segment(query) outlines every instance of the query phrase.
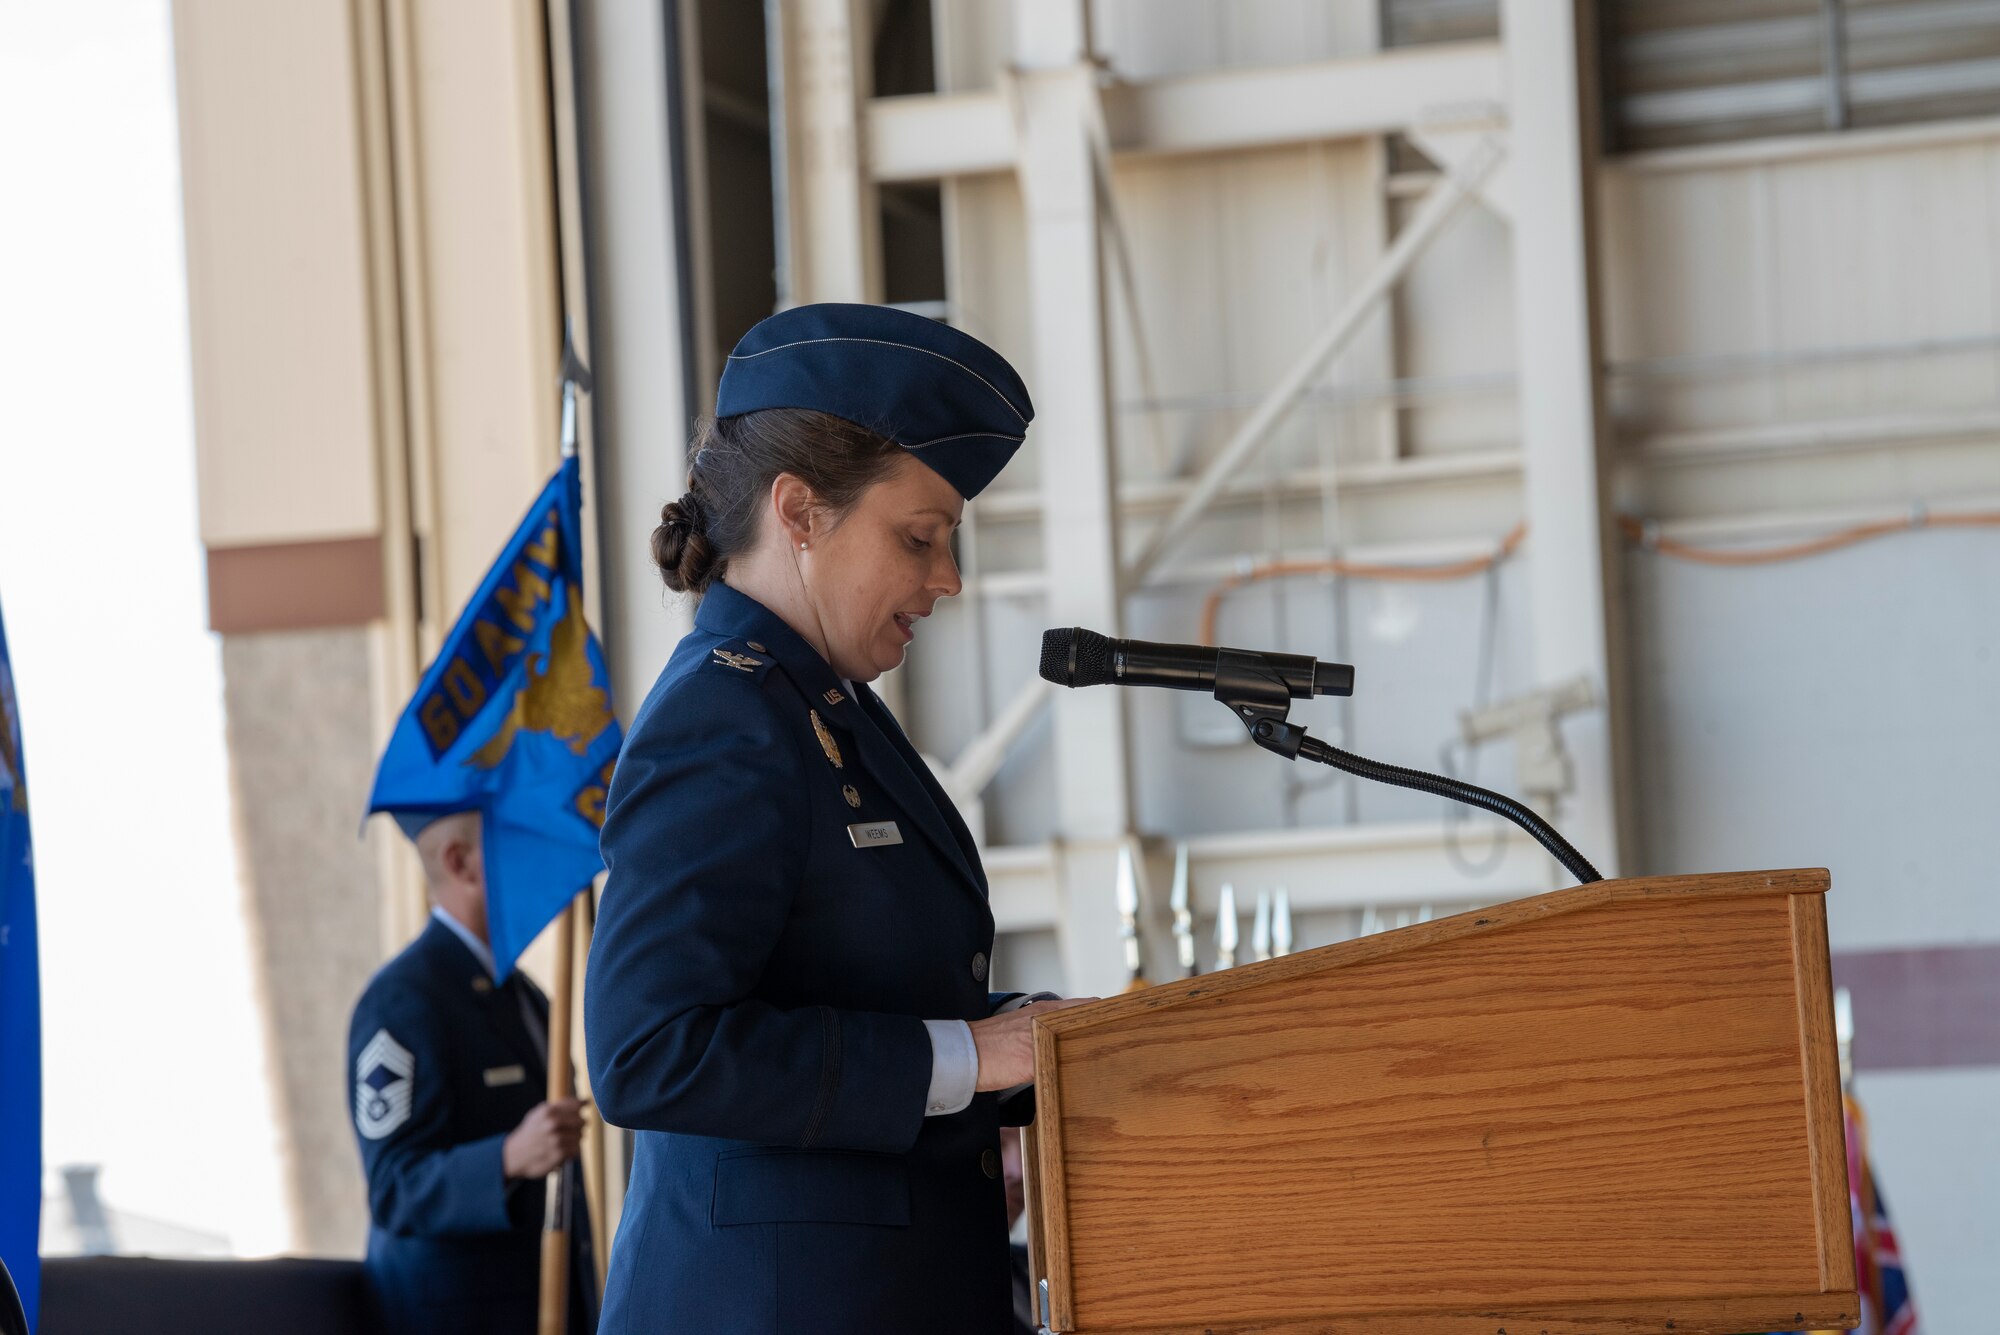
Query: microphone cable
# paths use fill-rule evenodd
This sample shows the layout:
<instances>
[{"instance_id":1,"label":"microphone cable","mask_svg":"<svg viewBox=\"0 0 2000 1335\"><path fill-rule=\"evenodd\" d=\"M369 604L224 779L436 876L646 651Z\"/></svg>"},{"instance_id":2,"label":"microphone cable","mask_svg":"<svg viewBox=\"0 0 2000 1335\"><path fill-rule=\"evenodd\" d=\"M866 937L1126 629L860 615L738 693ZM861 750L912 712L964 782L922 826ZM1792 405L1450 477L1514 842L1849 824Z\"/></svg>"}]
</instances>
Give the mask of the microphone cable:
<instances>
[{"instance_id":1,"label":"microphone cable","mask_svg":"<svg viewBox=\"0 0 2000 1335\"><path fill-rule=\"evenodd\" d=\"M1301 741L1298 755L1367 780L1410 789L1472 805L1508 819L1527 831L1580 882L1586 884L1604 879L1591 863L1536 812L1516 799L1468 783L1401 766L1371 760L1307 735Z\"/></svg>"}]
</instances>

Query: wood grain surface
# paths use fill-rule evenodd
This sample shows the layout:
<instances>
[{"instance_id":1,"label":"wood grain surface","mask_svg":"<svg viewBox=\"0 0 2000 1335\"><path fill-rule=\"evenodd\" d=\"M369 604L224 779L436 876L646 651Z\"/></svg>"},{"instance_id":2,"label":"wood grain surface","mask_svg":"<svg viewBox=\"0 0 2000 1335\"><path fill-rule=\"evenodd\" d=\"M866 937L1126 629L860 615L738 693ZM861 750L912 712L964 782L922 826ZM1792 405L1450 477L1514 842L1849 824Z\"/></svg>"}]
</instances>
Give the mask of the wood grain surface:
<instances>
[{"instance_id":1,"label":"wood grain surface","mask_svg":"<svg viewBox=\"0 0 2000 1335\"><path fill-rule=\"evenodd\" d=\"M1843 1324L1853 1310L1843 1173L1830 1176L1841 1128L1823 1040L1830 1042L1820 871L1600 882L1038 1018L1037 1226L1056 1330L1267 1333L1742 1330Z\"/></svg>"},{"instance_id":2,"label":"wood grain surface","mask_svg":"<svg viewBox=\"0 0 2000 1335\"><path fill-rule=\"evenodd\" d=\"M1040 1281L1048 1271L1040 1223L1042 1212L1040 1203L1042 1192L1039 1179L1040 1169L1035 1127L1032 1123L1020 1129L1023 1178L1024 1213L1027 1223L1027 1251L1031 1297L1038 1299Z\"/></svg>"},{"instance_id":3,"label":"wood grain surface","mask_svg":"<svg viewBox=\"0 0 2000 1335\"><path fill-rule=\"evenodd\" d=\"M1752 1331L1853 1329L1859 1322L1857 1297L1851 1293L1782 1295L1773 1297L1716 1299L1692 1298L1659 1304L1675 1314L1635 1315L1629 1303L1576 1303L1554 1307L1463 1312L1379 1313L1238 1323L1179 1324L1165 1327L1118 1327L1119 1335L1510 1335L1706 1335Z\"/></svg>"},{"instance_id":4,"label":"wood grain surface","mask_svg":"<svg viewBox=\"0 0 2000 1335\"><path fill-rule=\"evenodd\" d=\"M1828 1292L1857 1288L1837 1042L1833 1012L1830 955L1823 896L1799 895L1789 898L1798 1002L1802 1062L1820 1254L1820 1288Z\"/></svg>"}]
</instances>

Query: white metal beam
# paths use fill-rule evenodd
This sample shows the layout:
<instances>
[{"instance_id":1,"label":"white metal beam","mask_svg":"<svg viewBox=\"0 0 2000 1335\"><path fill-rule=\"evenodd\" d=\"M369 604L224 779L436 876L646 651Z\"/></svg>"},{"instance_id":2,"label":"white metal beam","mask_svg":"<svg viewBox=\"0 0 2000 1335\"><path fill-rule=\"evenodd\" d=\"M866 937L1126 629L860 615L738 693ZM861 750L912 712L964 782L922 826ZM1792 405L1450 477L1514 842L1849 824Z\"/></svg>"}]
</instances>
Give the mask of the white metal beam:
<instances>
[{"instance_id":1,"label":"white metal beam","mask_svg":"<svg viewBox=\"0 0 2000 1335\"><path fill-rule=\"evenodd\" d=\"M1016 0L1016 69L1007 82L1020 130L1019 172L1026 213L1037 419L1033 433L1042 456L1043 554L1045 567L1065 573L1047 592L1050 624L1085 625L1116 636L1122 629L1117 483L1098 184L1089 136L1098 111L1098 69L1090 57L1087 0ZM1118 987L1117 915L1112 894L1117 854L1132 826L1130 759L1123 692L1058 692L1055 705L1056 877L1062 904L1062 951L1068 988L1084 994ZM1035 711L1016 699L998 721L1018 731L1021 718ZM1031 680L1020 694L1047 692L1043 682Z\"/></svg>"},{"instance_id":2,"label":"white metal beam","mask_svg":"<svg viewBox=\"0 0 2000 1335\"><path fill-rule=\"evenodd\" d=\"M789 305L828 301L872 303L882 300L880 202L864 156L863 109L872 86L872 32L869 0L791 0L768 8L778 26L772 52L778 65L783 130L777 176L783 197L779 222L785 259L782 298Z\"/></svg>"},{"instance_id":3,"label":"white metal beam","mask_svg":"<svg viewBox=\"0 0 2000 1335\"><path fill-rule=\"evenodd\" d=\"M1457 486L1473 480L1518 478L1522 461L1517 448L1499 448L1404 456L1392 460L1345 463L1336 470L1314 467L1286 472L1276 478L1241 474L1227 480L1212 503L1267 503L1274 493L1285 499L1315 499L1337 484L1342 493L1388 490L1438 484ZM1193 491L1197 478L1159 478L1120 484L1120 513L1126 517L1167 515ZM979 512L980 523L990 525L1040 522L1040 501L1035 493L1019 491L981 497ZM1977 415L1997 423L1991 434L2000 434L2000 413Z\"/></svg>"},{"instance_id":4,"label":"white metal beam","mask_svg":"<svg viewBox=\"0 0 2000 1335\"><path fill-rule=\"evenodd\" d=\"M1498 136L1489 135L1424 199L1416 214L1317 338L1312 341L1227 441L1171 515L1154 533L1125 571L1128 588L1143 580L1174 544L1184 539L1191 525L1250 459L1326 366L1359 329L1363 321L1475 191L1504 154Z\"/></svg>"},{"instance_id":5,"label":"white metal beam","mask_svg":"<svg viewBox=\"0 0 2000 1335\"><path fill-rule=\"evenodd\" d=\"M1419 206L1418 212L1326 328L1268 393L1185 494L1171 516L1157 528L1137 558L1119 570L1114 563L1111 606L1119 606L1124 591L1140 586L1174 544L1184 538L1193 520L1214 501L1324 368L1441 229L1463 207L1505 155L1497 133L1483 135L1479 149L1464 156ZM1072 564L1059 560L1051 544L1074 543L1086 538L1064 516L1088 524L1077 497L1062 485L1051 490L1051 471L1045 471L1043 515L1046 570L1065 570L1065 581L1049 581L1051 623L1081 625L1115 635L1118 617L1106 614L1094 621L1064 618L1053 599L1071 583ZM973 757L989 776L998 766L985 757L997 747L1000 758L1033 718L1039 701L1047 697L1040 681L1028 681L987 729L967 746L953 769L974 772ZM1113 477L1103 504L1115 562L1120 511ZM1049 318L1038 300L1035 306L1038 335L1038 368L1059 383L1067 373L1067 362L1051 364L1040 357L1040 322ZM1059 715L1056 731L1060 766L1066 716ZM1092 265L1101 311L1101 268ZM1052 337L1075 337L1073 330L1053 332ZM1096 325L1101 357L1102 315ZM1031 198L1031 255L1034 243ZM1129 806L1129 792L1119 798Z\"/></svg>"},{"instance_id":6,"label":"white metal beam","mask_svg":"<svg viewBox=\"0 0 2000 1335\"><path fill-rule=\"evenodd\" d=\"M1630 817L1618 807L1619 712L1624 701L1612 608L1616 531L1611 521L1591 224L1596 175L1595 110L1590 91L1590 7L1581 1L1502 0L1517 181L1514 240L1520 433L1525 459L1524 510L1532 533L1525 550L1531 598L1534 672L1543 683L1584 675L1604 686L1605 713L1574 720L1564 731L1578 768L1575 807L1558 824L1607 876L1617 876Z\"/></svg>"},{"instance_id":7,"label":"white metal beam","mask_svg":"<svg viewBox=\"0 0 2000 1335\"><path fill-rule=\"evenodd\" d=\"M663 56L670 46L664 7L593 3L579 31L586 74L579 87L586 102L590 240L603 274L616 277L594 291L593 321L603 337L593 362L600 485L586 514L609 552L644 552L663 500L680 495L686 486L683 441L694 410L683 375L682 302L690 296L680 290L668 136L670 84ZM692 627L691 609L684 599L662 600L662 590L649 562L618 559L604 563L603 634L620 712L628 721L681 636Z\"/></svg>"},{"instance_id":8,"label":"white metal beam","mask_svg":"<svg viewBox=\"0 0 2000 1335\"><path fill-rule=\"evenodd\" d=\"M1043 457L1044 558L1047 568L1065 571L1065 579L1050 590L1050 624L1084 625L1118 635L1121 618L1115 454L1112 448L1108 350L1098 208L1087 133L1097 72L1080 50L1065 64L1020 67L1011 83L1020 105L1023 147L1020 170L1026 212L1038 419L1033 432ZM1063 833L1103 839L1123 835L1131 822L1123 710L1117 692L1065 693L1058 706L1057 779ZM1060 13L1083 8L1080 0L1021 0L1022 49L1044 61L1059 58L1034 41L1035 15L1061 30Z\"/></svg>"},{"instance_id":9,"label":"white metal beam","mask_svg":"<svg viewBox=\"0 0 2000 1335\"><path fill-rule=\"evenodd\" d=\"M1306 913L1375 908L1379 911L1429 904L1442 915L1475 903L1495 903L1538 892L1563 874L1546 852L1522 830L1482 818L1462 836L1479 857L1497 841L1498 865L1478 880L1469 879L1450 861L1441 820L1368 824L1360 826L1198 836L1187 840L1196 917L1213 919L1217 887L1228 880L1243 894L1282 884L1288 887L1293 911ZM983 854L997 927L1002 933L1060 929L1058 880L1059 851L1051 845L992 848ZM1106 971L1116 975L1120 961L1115 938L1104 943ZM1207 941L1212 933L1198 928L1197 938Z\"/></svg>"},{"instance_id":10,"label":"white metal beam","mask_svg":"<svg viewBox=\"0 0 2000 1335\"><path fill-rule=\"evenodd\" d=\"M1446 172L1461 170L1472 155L1478 152L1487 133L1479 127L1455 126L1413 126L1407 133L1411 142ZM1482 182L1479 191L1480 199L1503 221L1512 222L1514 210L1514 173L1510 162L1502 160Z\"/></svg>"},{"instance_id":11,"label":"white metal beam","mask_svg":"<svg viewBox=\"0 0 2000 1335\"><path fill-rule=\"evenodd\" d=\"M1417 126L1493 126L1503 115L1505 96L1499 44L1483 41L1407 48L1361 57L1278 67L1222 70L1143 82L1109 84L1101 94L1113 152L1124 154L1202 153L1386 134ZM1010 171L1020 156L1019 129L1005 89L992 92L873 99L865 108L868 171L876 181L919 180Z\"/></svg>"}]
</instances>

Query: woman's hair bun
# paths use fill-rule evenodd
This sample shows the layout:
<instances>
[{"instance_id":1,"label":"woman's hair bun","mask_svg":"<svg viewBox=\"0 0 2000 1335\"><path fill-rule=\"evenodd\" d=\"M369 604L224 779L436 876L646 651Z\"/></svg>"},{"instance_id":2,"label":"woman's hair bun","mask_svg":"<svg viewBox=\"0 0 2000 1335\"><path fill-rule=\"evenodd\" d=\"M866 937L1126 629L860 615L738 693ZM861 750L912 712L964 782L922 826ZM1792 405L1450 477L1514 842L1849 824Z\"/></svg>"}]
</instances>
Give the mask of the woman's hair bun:
<instances>
[{"instance_id":1,"label":"woman's hair bun","mask_svg":"<svg viewBox=\"0 0 2000 1335\"><path fill-rule=\"evenodd\" d=\"M726 572L731 561L754 548L775 479L787 473L805 482L830 520L844 518L867 489L887 476L907 453L893 441L850 421L810 410L760 409L725 418L703 417L688 448L689 493L663 507L660 524L652 535L652 555L668 588L699 595Z\"/></svg>"},{"instance_id":2,"label":"woman's hair bun","mask_svg":"<svg viewBox=\"0 0 2000 1335\"><path fill-rule=\"evenodd\" d=\"M653 558L666 585L677 592L702 593L715 576L717 562L716 553L707 533L707 514L699 497L691 491L678 500L669 502L662 508L660 525L653 532L651 542Z\"/></svg>"}]
</instances>

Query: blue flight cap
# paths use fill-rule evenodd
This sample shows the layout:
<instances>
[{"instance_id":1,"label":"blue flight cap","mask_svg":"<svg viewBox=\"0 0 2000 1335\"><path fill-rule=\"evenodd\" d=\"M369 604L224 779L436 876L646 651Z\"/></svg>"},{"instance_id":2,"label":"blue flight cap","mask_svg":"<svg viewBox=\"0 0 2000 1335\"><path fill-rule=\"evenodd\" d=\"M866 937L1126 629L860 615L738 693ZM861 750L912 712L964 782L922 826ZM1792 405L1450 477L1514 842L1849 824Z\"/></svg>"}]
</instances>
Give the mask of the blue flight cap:
<instances>
[{"instance_id":1,"label":"blue flight cap","mask_svg":"<svg viewBox=\"0 0 2000 1335\"><path fill-rule=\"evenodd\" d=\"M425 829L448 816L458 814L458 811L411 811L397 810L389 813L407 838L414 842ZM463 808L469 810L474 808Z\"/></svg>"},{"instance_id":2,"label":"blue flight cap","mask_svg":"<svg viewBox=\"0 0 2000 1335\"><path fill-rule=\"evenodd\" d=\"M884 306L824 303L797 306L762 320L745 334L728 358L717 392L716 417L729 417L761 409L782 408L819 411L848 420L905 447L970 500L989 484L1021 444L1034 410L1023 382L1003 357L965 332L913 313Z\"/></svg>"}]
</instances>

